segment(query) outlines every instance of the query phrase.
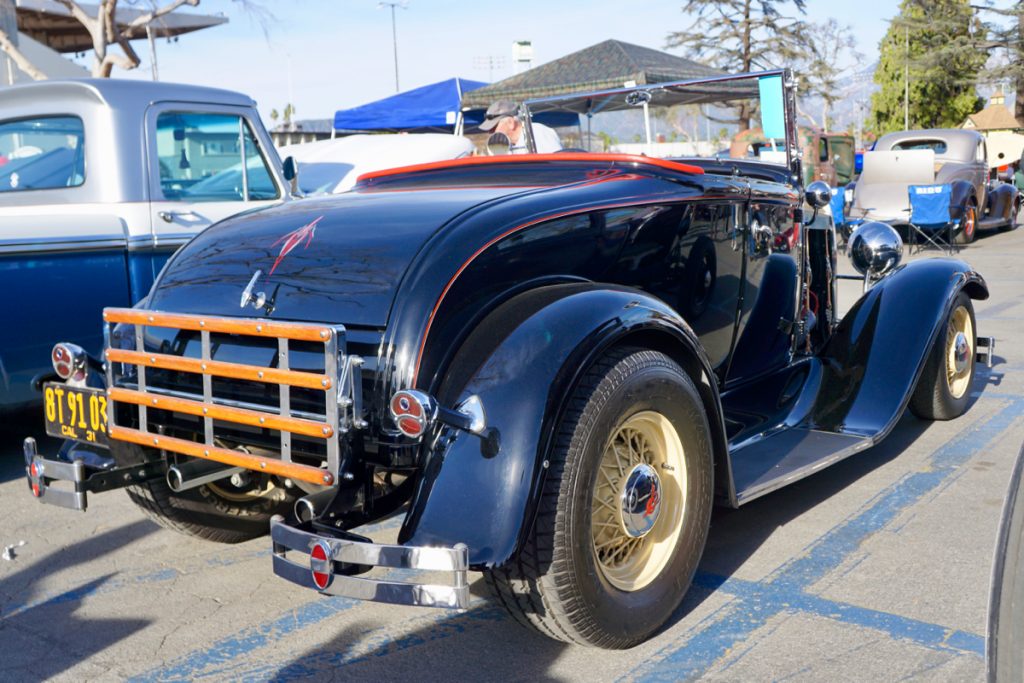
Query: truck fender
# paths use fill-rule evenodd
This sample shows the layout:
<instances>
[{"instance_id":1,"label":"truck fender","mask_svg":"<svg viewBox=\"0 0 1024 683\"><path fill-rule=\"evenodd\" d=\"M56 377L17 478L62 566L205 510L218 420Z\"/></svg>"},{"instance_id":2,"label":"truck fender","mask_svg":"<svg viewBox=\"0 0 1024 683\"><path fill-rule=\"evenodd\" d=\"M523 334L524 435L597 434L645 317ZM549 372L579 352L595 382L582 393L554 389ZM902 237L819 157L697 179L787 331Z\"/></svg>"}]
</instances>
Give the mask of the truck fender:
<instances>
[{"instance_id":1,"label":"truck fender","mask_svg":"<svg viewBox=\"0 0 1024 683\"><path fill-rule=\"evenodd\" d=\"M715 446L716 484L729 485L720 495L732 496L720 400L711 367L695 334L675 311L658 299L638 290L610 285L572 283L546 286L518 295L500 306L480 322L455 354L436 397L443 406L454 406L472 394L481 398L488 427L497 429L501 445L496 455L485 453L480 437L464 432L442 432L424 453L424 467L399 536L399 542L418 546L467 544L472 567L480 568L499 566L513 557L530 531L544 481L545 461L553 445L556 429L572 392L589 366L613 345L630 344L668 352L691 375L705 403Z\"/></svg>"},{"instance_id":2,"label":"truck fender","mask_svg":"<svg viewBox=\"0 0 1024 683\"><path fill-rule=\"evenodd\" d=\"M988 299L988 289L982 277L961 260L937 258L912 262L898 268L876 284L856 302L839 324L821 353L823 375L812 413L813 428L868 437L876 441L884 437L900 418L916 386L938 332L950 313L956 296L963 289L971 299Z\"/></svg>"}]
</instances>

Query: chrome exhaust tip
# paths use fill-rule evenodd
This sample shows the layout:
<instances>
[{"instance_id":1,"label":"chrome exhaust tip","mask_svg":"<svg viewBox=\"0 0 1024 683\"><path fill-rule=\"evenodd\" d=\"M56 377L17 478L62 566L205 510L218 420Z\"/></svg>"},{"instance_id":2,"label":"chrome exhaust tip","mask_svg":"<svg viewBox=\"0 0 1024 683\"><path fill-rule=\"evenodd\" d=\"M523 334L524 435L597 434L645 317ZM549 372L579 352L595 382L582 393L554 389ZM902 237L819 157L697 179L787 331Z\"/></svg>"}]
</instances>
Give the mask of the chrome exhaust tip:
<instances>
[{"instance_id":1,"label":"chrome exhaust tip","mask_svg":"<svg viewBox=\"0 0 1024 683\"><path fill-rule=\"evenodd\" d=\"M294 508L296 518L301 522L308 522L320 516L327 508L339 490L335 488L327 488L322 491L308 495L296 501Z\"/></svg>"},{"instance_id":2,"label":"chrome exhaust tip","mask_svg":"<svg viewBox=\"0 0 1024 683\"><path fill-rule=\"evenodd\" d=\"M196 488L205 484L227 478L244 470L244 468L227 466L217 462L202 460L194 460L169 467L167 473L167 482L172 491L180 492Z\"/></svg>"}]
</instances>

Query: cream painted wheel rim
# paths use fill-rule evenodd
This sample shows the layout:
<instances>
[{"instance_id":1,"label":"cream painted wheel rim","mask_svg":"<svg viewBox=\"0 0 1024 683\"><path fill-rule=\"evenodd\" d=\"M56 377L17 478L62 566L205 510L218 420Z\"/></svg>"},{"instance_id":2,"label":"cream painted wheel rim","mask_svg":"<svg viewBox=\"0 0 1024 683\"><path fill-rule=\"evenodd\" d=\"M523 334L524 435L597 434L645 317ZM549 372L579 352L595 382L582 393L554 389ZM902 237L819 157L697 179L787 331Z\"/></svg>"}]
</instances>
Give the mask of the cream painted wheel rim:
<instances>
[{"instance_id":1,"label":"cream painted wheel rim","mask_svg":"<svg viewBox=\"0 0 1024 683\"><path fill-rule=\"evenodd\" d=\"M643 411L632 416L615 429L605 447L592 500L592 543L597 566L609 583L623 591L636 591L649 585L666 567L673 555L680 538L686 499L686 467L682 443L676 430L667 418L655 411ZM623 506L627 480L631 472L645 465L656 471L660 482L655 521L650 529L638 537L630 534L628 521L624 519Z\"/></svg>"},{"instance_id":2,"label":"cream painted wheel rim","mask_svg":"<svg viewBox=\"0 0 1024 683\"><path fill-rule=\"evenodd\" d=\"M953 312L947 327L946 344L946 379L948 388L953 398L959 399L966 393L971 379L974 338L972 322L967 309L963 306L958 306ZM966 356L960 353L966 345Z\"/></svg>"}]
</instances>

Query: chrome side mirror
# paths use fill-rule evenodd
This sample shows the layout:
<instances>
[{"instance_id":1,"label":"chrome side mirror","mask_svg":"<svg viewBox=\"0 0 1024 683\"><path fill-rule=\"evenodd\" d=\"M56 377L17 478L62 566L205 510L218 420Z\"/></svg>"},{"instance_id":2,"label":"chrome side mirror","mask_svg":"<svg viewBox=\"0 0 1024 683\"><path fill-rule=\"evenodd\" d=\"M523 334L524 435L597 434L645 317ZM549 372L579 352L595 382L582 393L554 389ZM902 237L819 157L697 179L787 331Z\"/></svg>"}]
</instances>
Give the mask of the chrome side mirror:
<instances>
[{"instance_id":1,"label":"chrome side mirror","mask_svg":"<svg viewBox=\"0 0 1024 683\"><path fill-rule=\"evenodd\" d=\"M831 199L831 188L826 182L818 180L811 183L805 188L805 200L810 206L816 210L828 205Z\"/></svg>"},{"instance_id":2,"label":"chrome side mirror","mask_svg":"<svg viewBox=\"0 0 1024 683\"><path fill-rule=\"evenodd\" d=\"M505 133L495 132L488 137L487 144L487 148L488 154L493 156L500 155L507 155L511 153L511 141Z\"/></svg>"},{"instance_id":3,"label":"chrome side mirror","mask_svg":"<svg viewBox=\"0 0 1024 683\"><path fill-rule=\"evenodd\" d=\"M895 229L885 223L870 221L862 224L855 229L849 239L848 255L854 268L867 278L876 279L895 269L901 261L903 245L901 237Z\"/></svg>"}]
</instances>

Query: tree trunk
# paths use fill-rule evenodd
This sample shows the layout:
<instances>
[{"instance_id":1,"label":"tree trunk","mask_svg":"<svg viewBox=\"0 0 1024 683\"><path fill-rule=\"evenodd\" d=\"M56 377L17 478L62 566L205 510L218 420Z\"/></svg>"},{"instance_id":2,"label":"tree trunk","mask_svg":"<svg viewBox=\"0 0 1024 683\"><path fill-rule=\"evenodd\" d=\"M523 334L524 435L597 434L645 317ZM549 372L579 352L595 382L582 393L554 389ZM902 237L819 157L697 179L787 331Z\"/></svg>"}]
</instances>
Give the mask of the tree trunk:
<instances>
[{"instance_id":1,"label":"tree trunk","mask_svg":"<svg viewBox=\"0 0 1024 683\"><path fill-rule=\"evenodd\" d=\"M1016 91L1014 114L1019 126L1024 119L1024 11L1019 11L1017 17L1018 25L1018 29L1016 37L1017 41L1015 48L1017 63L1016 74L1014 86ZM1019 8L1021 3L1017 3Z\"/></svg>"},{"instance_id":2,"label":"tree trunk","mask_svg":"<svg viewBox=\"0 0 1024 683\"><path fill-rule=\"evenodd\" d=\"M750 73L752 66L752 50L751 39L752 35L751 20L751 0L746 0L744 6L742 47L742 64L744 73ZM750 128L750 123L753 113L749 104L745 103L739 107L739 128L741 132Z\"/></svg>"},{"instance_id":3,"label":"tree trunk","mask_svg":"<svg viewBox=\"0 0 1024 683\"><path fill-rule=\"evenodd\" d=\"M35 67L14 44L9 36L4 31L0 30L0 49L11 58L17 67L35 80L42 80L46 78L45 74Z\"/></svg>"}]
</instances>

